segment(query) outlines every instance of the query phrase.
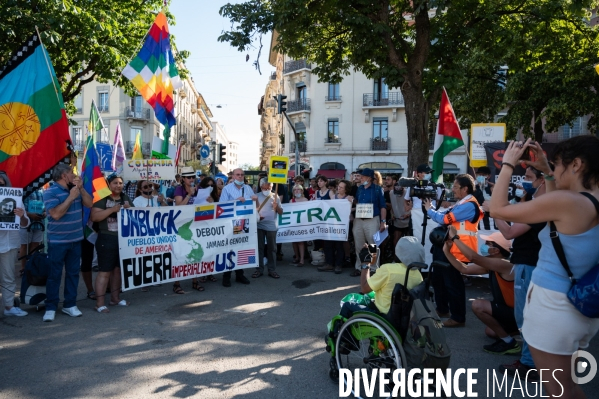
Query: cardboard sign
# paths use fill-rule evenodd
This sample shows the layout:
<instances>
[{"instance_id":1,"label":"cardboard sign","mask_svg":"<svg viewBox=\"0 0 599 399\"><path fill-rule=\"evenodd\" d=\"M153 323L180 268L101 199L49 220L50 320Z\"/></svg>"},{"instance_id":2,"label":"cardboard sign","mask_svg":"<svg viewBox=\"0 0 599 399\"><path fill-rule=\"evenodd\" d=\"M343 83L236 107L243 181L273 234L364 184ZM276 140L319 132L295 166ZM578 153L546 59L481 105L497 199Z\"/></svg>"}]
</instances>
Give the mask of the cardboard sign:
<instances>
[{"instance_id":1,"label":"cardboard sign","mask_svg":"<svg viewBox=\"0 0 599 399\"><path fill-rule=\"evenodd\" d=\"M485 149L485 144L496 143L504 143L506 138L506 124L498 123L488 123L484 124L471 124L470 147L470 167L476 167L487 166L487 153Z\"/></svg>"},{"instance_id":2,"label":"cardboard sign","mask_svg":"<svg viewBox=\"0 0 599 399\"><path fill-rule=\"evenodd\" d=\"M5 187L0 187L0 230L20 230L20 218L13 212L17 208L23 208L22 198L23 194L23 190L21 188Z\"/></svg>"},{"instance_id":3,"label":"cardboard sign","mask_svg":"<svg viewBox=\"0 0 599 399\"><path fill-rule=\"evenodd\" d=\"M287 183L287 178L289 166L289 157L281 156L271 156L269 162L269 169L268 182L273 183L279 183L283 184Z\"/></svg>"},{"instance_id":4,"label":"cardboard sign","mask_svg":"<svg viewBox=\"0 0 599 399\"><path fill-rule=\"evenodd\" d=\"M308 201L282 204L283 213L277 216L277 228L278 226L276 241L278 243L288 243L311 240L347 241L349 230L349 222L352 204L346 199L340 199L338 200L316 201Z\"/></svg>"},{"instance_id":5,"label":"cardboard sign","mask_svg":"<svg viewBox=\"0 0 599 399\"><path fill-rule=\"evenodd\" d=\"M170 181L175 180L175 171L174 160L170 159L145 159L143 160L126 160L123 165L123 178L126 180L168 180Z\"/></svg>"}]
</instances>

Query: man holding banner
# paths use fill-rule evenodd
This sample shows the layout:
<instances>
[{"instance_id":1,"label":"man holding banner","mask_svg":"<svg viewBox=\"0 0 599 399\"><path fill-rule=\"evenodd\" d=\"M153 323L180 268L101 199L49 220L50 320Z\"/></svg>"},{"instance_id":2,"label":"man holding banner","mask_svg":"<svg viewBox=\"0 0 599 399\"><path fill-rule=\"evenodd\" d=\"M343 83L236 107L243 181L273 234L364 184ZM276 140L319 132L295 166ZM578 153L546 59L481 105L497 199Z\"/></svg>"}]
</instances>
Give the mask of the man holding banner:
<instances>
[{"instance_id":1,"label":"man holding banner","mask_svg":"<svg viewBox=\"0 0 599 399\"><path fill-rule=\"evenodd\" d=\"M257 197L250 186L244 183L244 173L242 169L238 168L233 171L233 183L225 186L222 191L220 199L220 202L223 202L236 200L238 206L248 202L247 206L255 207L252 201L256 201ZM244 275L243 269L235 270L236 274L236 282L244 284L249 284L250 282ZM231 287L231 276L232 272L228 271L223 273L223 287Z\"/></svg>"}]
</instances>

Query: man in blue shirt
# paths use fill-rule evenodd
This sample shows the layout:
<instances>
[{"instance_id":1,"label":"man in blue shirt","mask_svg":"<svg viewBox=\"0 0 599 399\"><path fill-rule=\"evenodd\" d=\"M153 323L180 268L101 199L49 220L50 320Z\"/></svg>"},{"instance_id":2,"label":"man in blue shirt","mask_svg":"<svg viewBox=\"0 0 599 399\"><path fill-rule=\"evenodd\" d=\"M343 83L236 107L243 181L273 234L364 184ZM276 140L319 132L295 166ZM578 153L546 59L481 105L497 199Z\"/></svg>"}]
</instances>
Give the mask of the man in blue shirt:
<instances>
[{"instance_id":1,"label":"man in blue shirt","mask_svg":"<svg viewBox=\"0 0 599 399\"><path fill-rule=\"evenodd\" d=\"M48 218L47 236L48 246L48 255L50 263L50 272L46 286L46 312L42 321L49 322L54 320L59 300L59 290L61 282L63 265L65 269L65 276L64 299L62 312L75 318L82 315L76 305L81 255L81 239L83 241L82 206L92 207L92 199L90 195L83 189L81 179L74 174L72 166L60 164L53 169L52 175L54 183L49 189L44 192L44 203Z\"/></svg>"},{"instance_id":2,"label":"man in blue shirt","mask_svg":"<svg viewBox=\"0 0 599 399\"><path fill-rule=\"evenodd\" d=\"M360 184L356 196L356 212L353 229L354 242L356 248L361 248L365 243L374 244L374 235L377 231L382 232L386 229L386 204L383 191L381 187L373 183L374 176L374 172L371 168L366 168L361 171ZM361 276L361 264L359 259L356 259L355 269L350 276Z\"/></svg>"}]
</instances>

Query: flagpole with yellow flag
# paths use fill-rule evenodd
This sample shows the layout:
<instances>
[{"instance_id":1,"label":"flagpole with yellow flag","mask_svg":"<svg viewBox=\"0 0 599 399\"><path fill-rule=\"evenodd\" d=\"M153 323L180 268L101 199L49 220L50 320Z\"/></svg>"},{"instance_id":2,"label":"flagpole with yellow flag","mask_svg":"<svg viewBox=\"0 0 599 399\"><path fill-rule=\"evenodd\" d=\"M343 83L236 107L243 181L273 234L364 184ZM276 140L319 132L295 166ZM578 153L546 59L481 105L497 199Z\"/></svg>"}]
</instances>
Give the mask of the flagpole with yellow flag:
<instances>
[{"instance_id":1,"label":"flagpole with yellow flag","mask_svg":"<svg viewBox=\"0 0 599 399\"><path fill-rule=\"evenodd\" d=\"M141 136L139 132L138 132L136 136L132 157L131 159L136 159L140 160L144 158L143 157L141 146Z\"/></svg>"}]
</instances>

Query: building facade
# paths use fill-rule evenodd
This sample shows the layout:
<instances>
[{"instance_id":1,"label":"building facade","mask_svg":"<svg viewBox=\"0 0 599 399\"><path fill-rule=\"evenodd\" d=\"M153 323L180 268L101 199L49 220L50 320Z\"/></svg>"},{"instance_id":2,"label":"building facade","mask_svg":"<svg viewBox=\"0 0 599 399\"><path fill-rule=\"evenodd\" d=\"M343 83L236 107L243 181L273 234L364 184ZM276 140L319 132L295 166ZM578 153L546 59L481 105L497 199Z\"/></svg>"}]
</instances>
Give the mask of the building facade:
<instances>
[{"instance_id":1,"label":"building facade","mask_svg":"<svg viewBox=\"0 0 599 399\"><path fill-rule=\"evenodd\" d=\"M400 89L389 89L384 79L373 80L358 72L353 72L337 84L318 81L318 77L312 74L312 65L304 60L293 60L272 50L273 40L269 62L276 67L276 83L267 87L262 103L264 126L261 122L263 143L271 143L271 137L265 133L269 128L277 134L273 127L279 126L271 120L268 95L275 91L287 96L287 113L299 135L297 140L287 121L281 121L281 116L277 116L283 143L281 152L291 158L290 170L294 170L296 145L300 153L300 171L308 170L311 177L317 174L322 174L330 178L348 178L351 172L360 168L370 167L383 173L392 173L411 177L412 171L407 171L408 145L404 100ZM445 157L444 174L466 173L467 168L467 158L464 146ZM263 163L264 155L261 159L261 167Z\"/></svg>"},{"instance_id":2,"label":"building facade","mask_svg":"<svg viewBox=\"0 0 599 399\"><path fill-rule=\"evenodd\" d=\"M229 140L225 128L218 121L214 120L212 121L214 129L211 133L210 139L213 144L220 144L226 147L225 150L226 154L225 157L225 161L221 163L217 163L217 168L222 172L226 174L239 166L238 161L238 151L239 143Z\"/></svg>"}]
</instances>

